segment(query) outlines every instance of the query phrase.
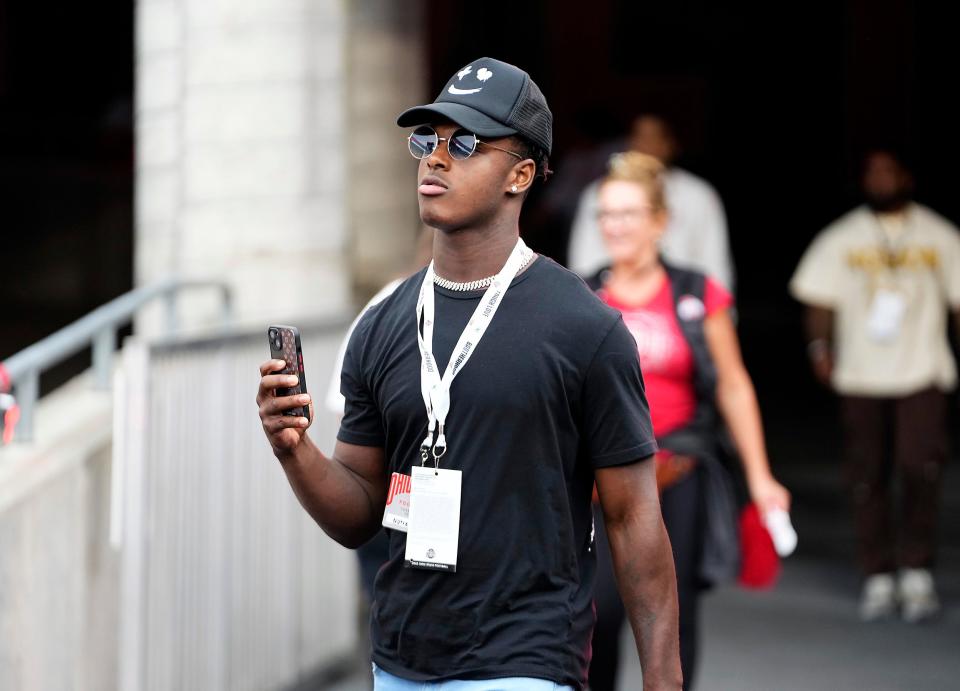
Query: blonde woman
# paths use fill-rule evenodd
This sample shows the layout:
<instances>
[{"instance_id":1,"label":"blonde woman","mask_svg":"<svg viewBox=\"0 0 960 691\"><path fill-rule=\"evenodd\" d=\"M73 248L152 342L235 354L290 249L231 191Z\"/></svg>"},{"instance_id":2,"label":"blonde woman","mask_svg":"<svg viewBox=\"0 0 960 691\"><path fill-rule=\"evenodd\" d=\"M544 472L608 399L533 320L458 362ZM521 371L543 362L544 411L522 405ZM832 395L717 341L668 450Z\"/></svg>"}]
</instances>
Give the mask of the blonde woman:
<instances>
[{"instance_id":1,"label":"blonde woman","mask_svg":"<svg viewBox=\"0 0 960 691\"><path fill-rule=\"evenodd\" d=\"M663 453L658 456L658 477L662 490L662 512L672 542L678 579L681 656L685 689L690 688L695 664L699 594L705 585L701 559L707 519L703 511L703 465L713 456L717 441L716 411L727 426L742 463L751 497L762 513L775 508L789 510L790 493L772 476L765 447L761 419L753 386L742 360L737 334L730 313L733 297L715 280L700 273L665 265L657 249L668 219L663 186L663 167L655 158L635 152L614 155L598 193L598 224L612 264L588 280L605 303L620 310L637 344L655 434ZM606 540L598 524L598 579L596 593L597 615L590 680L592 691L612 690L616 676L618 641L623 615L611 569Z\"/></svg>"}]
</instances>

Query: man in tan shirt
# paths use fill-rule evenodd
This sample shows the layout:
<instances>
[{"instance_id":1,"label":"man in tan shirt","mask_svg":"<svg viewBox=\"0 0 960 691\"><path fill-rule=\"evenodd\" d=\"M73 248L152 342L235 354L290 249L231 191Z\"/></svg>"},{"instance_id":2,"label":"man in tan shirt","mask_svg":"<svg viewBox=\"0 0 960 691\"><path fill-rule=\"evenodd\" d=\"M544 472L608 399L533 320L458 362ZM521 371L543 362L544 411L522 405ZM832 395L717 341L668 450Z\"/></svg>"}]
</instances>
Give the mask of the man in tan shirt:
<instances>
[{"instance_id":1,"label":"man in tan shirt","mask_svg":"<svg viewBox=\"0 0 960 691\"><path fill-rule=\"evenodd\" d=\"M852 490L861 564L866 576L860 606L861 617L868 621L893 614L899 603L904 620L917 621L933 616L939 609L931 572L936 550L936 529L942 469L947 456L947 392L956 386L957 371L948 340L948 313L960 313L960 231L927 207L911 201L912 177L892 152L877 150L866 156L863 183L866 204L847 213L819 234L804 255L789 285L793 296L807 305L808 349L816 376L840 395L846 446L846 476ZM900 513L895 515L890 491L895 468L902 486Z\"/></svg>"}]
</instances>

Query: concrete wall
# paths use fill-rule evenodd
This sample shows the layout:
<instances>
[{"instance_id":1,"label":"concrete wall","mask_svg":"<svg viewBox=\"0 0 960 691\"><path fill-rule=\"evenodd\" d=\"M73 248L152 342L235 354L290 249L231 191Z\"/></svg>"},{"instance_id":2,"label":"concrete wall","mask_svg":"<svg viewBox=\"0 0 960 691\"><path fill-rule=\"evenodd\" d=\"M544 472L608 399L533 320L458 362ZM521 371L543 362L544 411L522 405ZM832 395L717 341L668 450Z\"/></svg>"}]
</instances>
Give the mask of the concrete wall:
<instances>
[{"instance_id":1,"label":"concrete wall","mask_svg":"<svg viewBox=\"0 0 960 691\"><path fill-rule=\"evenodd\" d=\"M116 686L118 558L109 543L111 428L111 399L108 393L93 391L89 376L79 378L48 397L39 405L35 443L0 448L0 691L102 691Z\"/></svg>"}]
</instances>

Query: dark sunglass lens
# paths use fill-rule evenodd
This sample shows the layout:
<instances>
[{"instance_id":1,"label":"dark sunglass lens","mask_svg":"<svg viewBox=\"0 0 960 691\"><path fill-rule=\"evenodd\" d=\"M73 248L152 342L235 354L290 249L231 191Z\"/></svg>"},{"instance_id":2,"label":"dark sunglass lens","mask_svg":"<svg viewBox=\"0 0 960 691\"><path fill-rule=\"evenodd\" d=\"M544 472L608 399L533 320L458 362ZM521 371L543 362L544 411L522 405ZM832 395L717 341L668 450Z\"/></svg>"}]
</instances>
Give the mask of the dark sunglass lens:
<instances>
[{"instance_id":1,"label":"dark sunglass lens","mask_svg":"<svg viewBox=\"0 0 960 691\"><path fill-rule=\"evenodd\" d=\"M474 151L477 144L477 140L475 135L465 130L457 130L452 136L449 143L450 154L452 158L460 160L468 158Z\"/></svg>"},{"instance_id":2,"label":"dark sunglass lens","mask_svg":"<svg viewBox=\"0 0 960 691\"><path fill-rule=\"evenodd\" d=\"M416 130L411 134L408 140L408 146L411 153L415 158L421 159L431 154L436 148L438 141L438 135L430 128L423 127Z\"/></svg>"}]
</instances>

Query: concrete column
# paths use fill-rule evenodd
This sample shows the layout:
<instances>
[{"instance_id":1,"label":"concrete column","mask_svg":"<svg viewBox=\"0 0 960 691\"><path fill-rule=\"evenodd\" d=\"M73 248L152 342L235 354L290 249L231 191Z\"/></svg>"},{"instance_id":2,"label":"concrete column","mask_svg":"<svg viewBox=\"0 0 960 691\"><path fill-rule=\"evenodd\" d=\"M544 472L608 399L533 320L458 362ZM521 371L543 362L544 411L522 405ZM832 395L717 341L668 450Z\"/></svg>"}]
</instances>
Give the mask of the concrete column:
<instances>
[{"instance_id":1,"label":"concrete column","mask_svg":"<svg viewBox=\"0 0 960 691\"><path fill-rule=\"evenodd\" d=\"M349 129L348 148L348 193L351 236L350 253L354 288L358 299L368 297L392 277L409 269L420 224L416 193L416 162L407 152L405 140L406 132L395 125L396 116L408 107L432 100L434 95L428 93L424 50L425 20L422 0L355 0L349 3L349 37L347 55L349 74L347 101Z\"/></svg>"},{"instance_id":2,"label":"concrete column","mask_svg":"<svg viewBox=\"0 0 960 691\"><path fill-rule=\"evenodd\" d=\"M341 311L349 303L348 273L345 257L347 218L346 183L345 70L346 6L344 0L139 0L137 7L137 158L135 275L138 286L171 274L222 277L234 287L238 319L246 323L308 318ZM197 295L182 299L183 323L189 327L210 320L216 312L213 298ZM137 328L148 333L161 330L159 308L143 317Z\"/></svg>"}]
</instances>

